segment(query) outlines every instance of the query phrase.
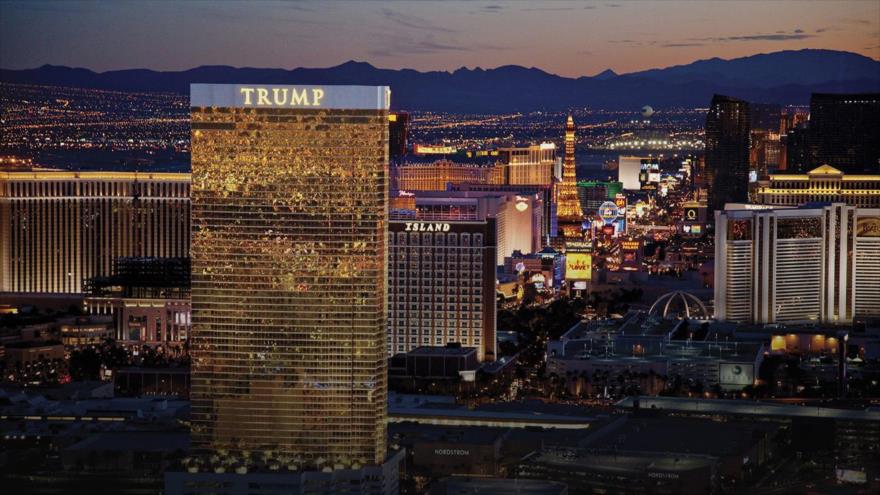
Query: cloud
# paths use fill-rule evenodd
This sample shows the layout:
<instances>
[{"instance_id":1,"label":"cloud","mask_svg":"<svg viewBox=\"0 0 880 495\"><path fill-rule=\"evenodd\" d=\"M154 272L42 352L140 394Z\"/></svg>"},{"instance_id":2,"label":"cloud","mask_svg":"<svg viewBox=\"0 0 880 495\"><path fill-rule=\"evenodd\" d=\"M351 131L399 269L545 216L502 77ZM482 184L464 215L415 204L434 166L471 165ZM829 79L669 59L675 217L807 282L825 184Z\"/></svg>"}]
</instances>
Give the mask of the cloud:
<instances>
[{"instance_id":1,"label":"cloud","mask_svg":"<svg viewBox=\"0 0 880 495\"><path fill-rule=\"evenodd\" d=\"M423 38L417 38L407 35L399 34L390 37L386 35L379 37L380 43L385 43L385 47L379 47L369 50L368 53L374 56L389 58L404 55L429 55L438 53L461 52L485 50L506 50L510 48L487 44L457 44L453 42L439 41L429 34Z\"/></svg>"},{"instance_id":2,"label":"cloud","mask_svg":"<svg viewBox=\"0 0 880 495\"><path fill-rule=\"evenodd\" d=\"M531 12L532 11L570 11L574 10L574 7L533 7L529 8L524 8L520 11L527 11ZM594 6L587 6L591 8L594 8Z\"/></svg>"},{"instance_id":3,"label":"cloud","mask_svg":"<svg viewBox=\"0 0 880 495\"><path fill-rule=\"evenodd\" d=\"M685 42L699 42L720 43L746 41L783 41L800 40L817 37L815 34L809 34L800 29L796 29L790 33L783 32L778 32L771 34L765 34L761 33L748 35L741 35L718 37L690 38Z\"/></svg>"},{"instance_id":4,"label":"cloud","mask_svg":"<svg viewBox=\"0 0 880 495\"><path fill-rule=\"evenodd\" d=\"M841 22L842 22L850 24L869 25L873 22L867 19L851 18L846 18L841 20Z\"/></svg>"},{"instance_id":5,"label":"cloud","mask_svg":"<svg viewBox=\"0 0 880 495\"><path fill-rule=\"evenodd\" d=\"M758 34L752 35L732 36L719 38L715 38L715 40L723 42L732 41L777 41L800 40L815 37L814 35L801 33L796 33L792 34Z\"/></svg>"},{"instance_id":6,"label":"cloud","mask_svg":"<svg viewBox=\"0 0 880 495\"><path fill-rule=\"evenodd\" d=\"M676 48L705 46L715 44L734 42L753 41L786 41L807 39L816 37L816 35L805 33L803 29L798 28L790 32L780 31L770 34L759 33L755 34L714 37L689 38L682 40L676 40L660 43L659 46L665 48ZM616 40L611 43L626 43L642 45L643 43L632 40ZM653 44L657 42L652 42L648 44ZM821 28L824 30L830 28Z\"/></svg>"},{"instance_id":7,"label":"cloud","mask_svg":"<svg viewBox=\"0 0 880 495\"><path fill-rule=\"evenodd\" d=\"M443 26L438 26L426 19L416 16L400 13L384 7L381 11L384 18L402 26L419 30L452 33L457 31Z\"/></svg>"},{"instance_id":8,"label":"cloud","mask_svg":"<svg viewBox=\"0 0 880 495\"><path fill-rule=\"evenodd\" d=\"M491 4L491 5L482 6L477 9L479 10L472 11L467 12L471 14L500 13L507 8L500 5Z\"/></svg>"}]
</instances>

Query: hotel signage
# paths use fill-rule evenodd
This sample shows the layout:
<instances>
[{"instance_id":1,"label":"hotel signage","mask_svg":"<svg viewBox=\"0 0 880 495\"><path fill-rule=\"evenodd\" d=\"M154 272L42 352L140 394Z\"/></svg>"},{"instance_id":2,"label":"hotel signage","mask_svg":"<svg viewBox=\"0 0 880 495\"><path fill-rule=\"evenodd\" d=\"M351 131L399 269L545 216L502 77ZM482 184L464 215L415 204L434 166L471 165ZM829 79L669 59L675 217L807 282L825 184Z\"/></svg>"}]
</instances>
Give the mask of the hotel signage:
<instances>
[{"instance_id":1,"label":"hotel signage","mask_svg":"<svg viewBox=\"0 0 880 495\"><path fill-rule=\"evenodd\" d=\"M346 86L324 85L271 85L249 84L191 84L190 89L190 107L263 108L313 109L344 109L389 110L390 91L387 86Z\"/></svg>"},{"instance_id":2,"label":"hotel signage","mask_svg":"<svg viewBox=\"0 0 880 495\"><path fill-rule=\"evenodd\" d=\"M240 87L239 92L245 106L276 106L307 107L312 106L319 107L325 95L324 89L320 88L273 87L274 88L258 87Z\"/></svg>"},{"instance_id":3,"label":"hotel signage","mask_svg":"<svg viewBox=\"0 0 880 495\"><path fill-rule=\"evenodd\" d=\"M448 232L450 229L450 223L434 223L412 222L406 222L404 231L421 232Z\"/></svg>"}]
</instances>

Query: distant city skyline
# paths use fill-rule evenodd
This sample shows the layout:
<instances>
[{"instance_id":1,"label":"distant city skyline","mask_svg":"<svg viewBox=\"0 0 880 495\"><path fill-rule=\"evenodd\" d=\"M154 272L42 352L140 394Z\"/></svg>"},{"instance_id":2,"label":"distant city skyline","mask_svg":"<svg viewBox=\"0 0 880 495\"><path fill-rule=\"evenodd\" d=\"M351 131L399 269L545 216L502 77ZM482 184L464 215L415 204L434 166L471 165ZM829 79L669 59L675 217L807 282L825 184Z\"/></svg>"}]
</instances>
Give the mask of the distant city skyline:
<instances>
[{"instance_id":1,"label":"distant city skyline","mask_svg":"<svg viewBox=\"0 0 880 495\"><path fill-rule=\"evenodd\" d=\"M134 68L180 70L202 65L222 65L283 68L333 66L349 60L366 61L380 68L453 71L461 66L491 68L503 65L522 65L569 77L594 75L608 68L623 73L681 64L712 57L735 58L759 53L810 48L845 50L880 60L880 3L872 1L810 2L686 2L668 1L568 2L324 2L135 3L113 2L0 2L0 67L8 69L32 68L47 64L83 67L98 71Z\"/></svg>"}]
</instances>

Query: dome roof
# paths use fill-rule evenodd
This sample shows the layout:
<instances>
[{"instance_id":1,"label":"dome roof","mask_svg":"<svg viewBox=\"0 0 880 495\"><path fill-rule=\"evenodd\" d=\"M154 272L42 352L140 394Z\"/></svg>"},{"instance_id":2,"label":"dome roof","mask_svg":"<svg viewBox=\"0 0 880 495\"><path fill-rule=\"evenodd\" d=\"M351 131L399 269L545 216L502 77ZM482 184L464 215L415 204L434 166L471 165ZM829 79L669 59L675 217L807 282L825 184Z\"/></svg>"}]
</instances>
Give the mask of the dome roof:
<instances>
[{"instance_id":1,"label":"dome roof","mask_svg":"<svg viewBox=\"0 0 880 495\"><path fill-rule=\"evenodd\" d=\"M656 315L666 319L684 318L695 319L706 319L710 317L709 313L702 301L694 295L687 292L678 290L664 294L655 301L649 310L649 315Z\"/></svg>"}]
</instances>

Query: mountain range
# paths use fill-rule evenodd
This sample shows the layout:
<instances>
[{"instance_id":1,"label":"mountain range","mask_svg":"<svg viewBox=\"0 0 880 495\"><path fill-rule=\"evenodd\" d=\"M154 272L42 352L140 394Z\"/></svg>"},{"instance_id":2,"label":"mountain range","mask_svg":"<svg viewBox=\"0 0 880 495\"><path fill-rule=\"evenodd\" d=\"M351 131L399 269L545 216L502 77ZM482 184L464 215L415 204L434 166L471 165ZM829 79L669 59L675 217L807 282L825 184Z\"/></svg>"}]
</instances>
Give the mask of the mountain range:
<instances>
[{"instance_id":1,"label":"mountain range","mask_svg":"<svg viewBox=\"0 0 880 495\"><path fill-rule=\"evenodd\" d=\"M590 77L567 78L538 69L509 65L491 69L461 68L451 72L380 69L365 62L350 61L334 67L283 69L204 66L182 71L157 71L145 69L118 70L98 73L87 69L47 65L35 69L17 70L0 69L0 82L39 84L125 91L155 91L188 93L190 83L295 84L340 84L389 85L392 90L392 107L398 109L463 113L526 111L559 111L574 107L635 110L646 104L656 108L707 106L714 92L757 102L806 105L812 92L838 93L880 92L880 61L854 53L829 50L806 49L761 54L727 60L715 58L672 67L622 74L607 70Z\"/></svg>"}]
</instances>

